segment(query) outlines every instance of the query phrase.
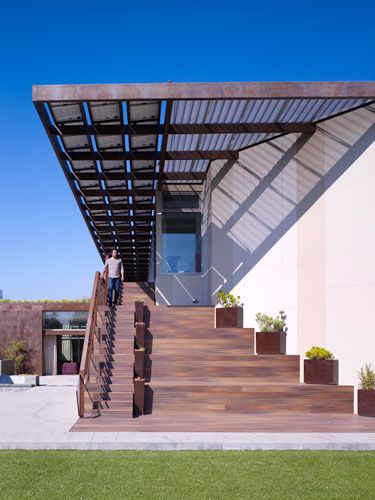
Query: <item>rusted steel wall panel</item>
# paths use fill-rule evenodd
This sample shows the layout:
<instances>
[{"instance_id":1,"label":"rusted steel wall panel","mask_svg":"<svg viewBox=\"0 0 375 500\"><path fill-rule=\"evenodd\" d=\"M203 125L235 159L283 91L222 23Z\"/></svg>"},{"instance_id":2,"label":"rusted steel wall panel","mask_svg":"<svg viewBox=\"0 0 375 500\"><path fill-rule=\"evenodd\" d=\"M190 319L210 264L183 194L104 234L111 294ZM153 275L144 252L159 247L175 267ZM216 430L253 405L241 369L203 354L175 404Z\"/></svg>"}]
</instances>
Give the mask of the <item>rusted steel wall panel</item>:
<instances>
[{"instance_id":1,"label":"rusted steel wall panel","mask_svg":"<svg viewBox=\"0 0 375 500\"><path fill-rule=\"evenodd\" d=\"M359 82L220 82L198 83L156 83L134 84L103 84L69 85L34 85L32 95L34 101L119 100L177 99L193 99L268 98L323 97L356 97L371 98L375 97L375 83L371 81L363 81Z\"/></svg>"},{"instance_id":2,"label":"rusted steel wall panel","mask_svg":"<svg viewBox=\"0 0 375 500\"><path fill-rule=\"evenodd\" d=\"M3 352L12 340L25 340L27 347L30 351L31 368L36 373L43 374L43 344L42 315L43 311L86 311L89 307L89 303L0 303L0 356L3 357Z\"/></svg>"}]
</instances>

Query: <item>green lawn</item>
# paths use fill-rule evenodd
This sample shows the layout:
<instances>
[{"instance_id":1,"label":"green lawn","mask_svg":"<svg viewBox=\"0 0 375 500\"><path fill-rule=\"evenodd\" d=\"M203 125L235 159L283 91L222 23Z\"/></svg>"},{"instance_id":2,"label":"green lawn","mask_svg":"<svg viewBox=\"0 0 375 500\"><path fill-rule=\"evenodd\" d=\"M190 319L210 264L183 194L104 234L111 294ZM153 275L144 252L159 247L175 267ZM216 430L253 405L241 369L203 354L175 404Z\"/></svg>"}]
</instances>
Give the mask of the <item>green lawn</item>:
<instances>
[{"instance_id":1,"label":"green lawn","mask_svg":"<svg viewBox=\"0 0 375 500\"><path fill-rule=\"evenodd\" d=\"M255 498L302 499L306 498L375 499L375 452L268 451L186 452L151 452L61 451L0 451L0 499L37 499L120 499L220 499Z\"/></svg>"}]
</instances>

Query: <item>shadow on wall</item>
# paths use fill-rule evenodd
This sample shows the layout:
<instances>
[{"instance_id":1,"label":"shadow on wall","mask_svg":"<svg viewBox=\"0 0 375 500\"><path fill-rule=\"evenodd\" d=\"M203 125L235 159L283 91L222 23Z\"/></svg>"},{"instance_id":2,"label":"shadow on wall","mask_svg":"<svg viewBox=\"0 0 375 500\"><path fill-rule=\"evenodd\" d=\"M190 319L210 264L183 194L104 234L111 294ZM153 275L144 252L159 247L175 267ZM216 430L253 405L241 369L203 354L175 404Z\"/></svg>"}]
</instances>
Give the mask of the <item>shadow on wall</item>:
<instances>
[{"instance_id":1,"label":"shadow on wall","mask_svg":"<svg viewBox=\"0 0 375 500\"><path fill-rule=\"evenodd\" d=\"M226 292L231 291L239 282L337 179L353 164L375 139L374 106L368 106L320 123L314 134L290 134L267 143L242 151L238 161L214 161L211 166L211 180L205 183L205 219L202 226L208 249L206 260L209 265L204 274L206 292L210 303L215 303L215 297L219 288Z\"/></svg>"}]
</instances>

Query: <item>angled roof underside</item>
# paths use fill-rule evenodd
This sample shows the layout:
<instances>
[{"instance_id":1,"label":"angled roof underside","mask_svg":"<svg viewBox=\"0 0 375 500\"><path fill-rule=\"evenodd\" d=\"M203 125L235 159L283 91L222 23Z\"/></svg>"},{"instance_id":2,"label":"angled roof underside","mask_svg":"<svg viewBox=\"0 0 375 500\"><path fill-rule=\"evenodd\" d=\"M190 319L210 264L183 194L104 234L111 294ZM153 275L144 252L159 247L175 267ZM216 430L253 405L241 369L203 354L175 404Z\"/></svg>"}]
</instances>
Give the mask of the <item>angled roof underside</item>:
<instances>
[{"instance_id":1,"label":"angled roof underside","mask_svg":"<svg viewBox=\"0 0 375 500\"><path fill-rule=\"evenodd\" d=\"M200 184L204 181L211 162L217 159L238 159L239 151L289 133L314 133L316 123L368 104L375 98L375 82L293 82L289 83L207 83L33 86L33 100L51 142L102 259L113 247L118 248L125 267L127 281L147 281L155 216L155 191L168 184Z\"/></svg>"}]
</instances>

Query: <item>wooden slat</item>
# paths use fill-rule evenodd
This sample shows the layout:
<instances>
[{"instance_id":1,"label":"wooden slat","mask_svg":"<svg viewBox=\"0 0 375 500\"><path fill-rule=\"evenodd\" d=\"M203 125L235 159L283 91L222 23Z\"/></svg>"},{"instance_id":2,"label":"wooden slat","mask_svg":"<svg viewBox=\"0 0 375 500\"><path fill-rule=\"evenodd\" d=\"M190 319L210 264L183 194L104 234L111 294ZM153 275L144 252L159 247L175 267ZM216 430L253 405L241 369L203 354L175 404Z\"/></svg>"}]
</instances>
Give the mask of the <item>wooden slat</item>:
<instances>
[{"instance_id":1,"label":"wooden slat","mask_svg":"<svg viewBox=\"0 0 375 500\"><path fill-rule=\"evenodd\" d=\"M98 181L105 180L112 181L116 180L125 181L132 180L137 181L150 180L150 181L154 180L156 174L152 172L132 172L128 173L118 172L109 172L96 174L95 172L81 172L77 171L74 173L70 173L69 176L71 180L86 181ZM161 180L205 180L207 177L207 173L203 172L171 172L165 173L160 174Z\"/></svg>"},{"instance_id":2,"label":"wooden slat","mask_svg":"<svg viewBox=\"0 0 375 500\"><path fill-rule=\"evenodd\" d=\"M58 155L61 161L98 161L125 160L134 161L132 160L148 161L161 160L161 153L157 151L133 151L129 152L123 151L116 151L94 152L74 151L68 152L60 151ZM165 154L165 160L202 160L206 159L210 160L221 159L238 159L239 155L238 151L228 150L193 150L189 151L167 151Z\"/></svg>"},{"instance_id":3,"label":"wooden slat","mask_svg":"<svg viewBox=\"0 0 375 500\"><path fill-rule=\"evenodd\" d=\"M199 123L183 124L170 124L167 133L176 135L183 134L223 134L262 133L310 133L315 131L315 125L312 123L298 122L294 123L286 122L269 123L261 122L259 123L215 123L203 124ZM51 135L69 136L86 135L103 136L120 135L161 135L165 133L165 126L160 124L138 124L116 125L109 124L95 125L73 125L50 125L49 128Z\"/></svg>"}]
</instances>

